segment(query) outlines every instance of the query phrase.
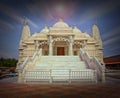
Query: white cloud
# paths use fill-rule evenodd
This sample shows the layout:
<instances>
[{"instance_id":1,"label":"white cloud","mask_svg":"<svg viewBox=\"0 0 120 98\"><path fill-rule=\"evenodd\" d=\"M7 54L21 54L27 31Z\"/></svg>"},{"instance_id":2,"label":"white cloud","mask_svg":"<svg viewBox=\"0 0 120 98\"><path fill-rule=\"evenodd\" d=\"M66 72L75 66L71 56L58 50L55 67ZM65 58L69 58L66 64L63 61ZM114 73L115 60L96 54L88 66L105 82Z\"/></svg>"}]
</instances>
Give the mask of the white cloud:
<instances>
[{"instance_id":1,"label":"white cloud","mask_svg":"<svg viewBox=\"0 0 120 98\"><path fill-rule=\"evenodd\" d=\"M120 31L120 26L117 27L111 31L103 34L102 36L103 40L103 45L106 46L107 46L118 43L120 40L120 35L119 37Z\"/></svg>"},{"instance_id":2,"label":"white cloud","mask_svg":"<svg viewBox=\"0 0 120 98\"><path fill-rule=\"evenodd\" d=\"M107 46L111 44L112 45L116 43L118 43L119 39L120 41L120 36L115 36L117 37L113 37L110 39L108 39L105 41L103 43L104 46Z\"/></svg>"},{"instance_id":3,"label":"white cloud","mask_svg":"<svg viewBox=\"0 0 120 98\"><path fill-rule=\"evenodd\" d=\"M13 9L5 5L1 4L0 5L0 11L9 17L17 21L17 22L21 22L22 20L22 19L18 13Z\"/></svg>"},{"instance_id":4,"label":"white cloud","mask_svg":"<svg viewBox=\"0 0 120 98\"><path fill-rule=\"evenodd\" d=\"M120 47L112 47L108 50L113 51L115 51L120 50Z\"/></svg>"},{"instance_id":5,"label":"white cloud","mask_svg":"<svg viewBox=\"0 0 120 98\"><path fill-rule=\"evenodd\" d=\"M29 25L30 23L33 27L38 28L38 25L37 25L31 20L27 18Z\"/></svg>"},{"instance_id":6,"label":"white cloud","mask_svg":"<svg viewBox=\"0 0 120 98\"><path fill-rule=\"evenodd\" d=\"M81 18L80 24L81 24L91 19L99 17L110 12L114 10L118 7L120 6L120 4L116 1L111 1L111 0L108 2L109 1L105 2L104 3L94 7L94 6L91 8L87 10L89 11L86 11L82 16L81 14L82 20Z\"/></svg>"},{"instance_id":7,"label":"white cloud","mask_svg":"<svg viewBox=\"0 0 120 98\"><path fill-rule=\"evenodd\" d=\"M107 41L105 40L110 39L114 37L119 35L120 33L120 26L117 26L117 27L108 32L107 32L102 35L103 41Z\"/></svg>"},{"instance_id":8,"label":"white cloud","mask_svg":"<svg viewBox=\"0 0 120 98\"><path fill-rule=\"evenodd\" d=\"M0 30L4 31L8 31L8 29L14 29L14 26L11 24L7 22L0 19ZM7 28L7 29L6 30L6 28Z\"/></svg>"},{"instance_id":9,"label":"white cloud","mask_svg":"<svg viewBox=\"0 0 120 98\"><path fill-rule=\"evenodd\" d=\"M21 13L15 12L17 11L5 5L1 5L0 3L0 11L9 17L22 24L23 23L23 19L25 18L21 17L22 15L19 14ZM28 19L28 21L33 27L38 28L38 26L33 22L31 21L33 20ZM5 9L5 10L4 11L4 9Z\"/></svg>"}]
</instances>

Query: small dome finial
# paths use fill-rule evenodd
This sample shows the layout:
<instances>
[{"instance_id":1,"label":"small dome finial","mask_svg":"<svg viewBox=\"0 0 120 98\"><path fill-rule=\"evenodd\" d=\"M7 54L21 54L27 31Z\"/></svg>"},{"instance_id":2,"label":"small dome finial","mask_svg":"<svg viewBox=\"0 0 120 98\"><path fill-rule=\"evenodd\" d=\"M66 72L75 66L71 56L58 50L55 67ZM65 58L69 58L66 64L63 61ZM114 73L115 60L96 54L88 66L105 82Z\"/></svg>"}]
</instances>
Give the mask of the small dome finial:
<instances>
[{"instance_id":1,"label":"small dome finial","mask_svg":"<svg viewBox=\"0 0 120 98\"><path fill-rule=\"evenodd\" d=\"M74 25L73 28L77 28L77 25Z\"/></svg>"},{"instance_id":2,"label":"small dome finial","mask_svg":"<svg viewBox=\"0 0 120 98\"><path fill-rule=\"evenodd\" d=\"M97 21L96 22L95 20L94 25L97 25Z\"/></svg>"},{"instance_id":3,"label":"small dome finial","mask_svg":"<svg viewBox=\"0 0 120 98\"><path fill-rule=\"evenodd\" d=\"M64 20L61 18L58 19L59 23L60 22Z\"/></svg>"},{"instance_id":4,"label":"small dome finial","mask_svg":"<svg viewBox=\"0 0 120 98\"><path fill-rule=\"evenodd\" d=\"M24 17L24 25L28 25L28 21L26 17Z\"/></svg>"},{"instance_id":5,"label":"small dome finial","mask_svg":"<svg viewBox=\"0 0 120 98\"><path fill-rule=\"evenodd\" d=\"M48 28L48 27L45 23L44 28Z\"/></svg>"}]
</instances>

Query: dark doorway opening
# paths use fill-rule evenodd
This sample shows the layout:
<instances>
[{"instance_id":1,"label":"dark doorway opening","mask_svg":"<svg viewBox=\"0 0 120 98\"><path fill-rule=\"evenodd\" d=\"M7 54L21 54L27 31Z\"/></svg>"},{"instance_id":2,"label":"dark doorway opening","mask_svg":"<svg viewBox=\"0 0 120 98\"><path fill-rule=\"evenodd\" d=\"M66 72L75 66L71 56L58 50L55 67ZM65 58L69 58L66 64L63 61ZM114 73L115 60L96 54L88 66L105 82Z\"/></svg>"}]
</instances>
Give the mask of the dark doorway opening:
<instances>
[{"instance_id":1,"label":"dark doorway opening","mask_svg":"<svg viewBox=\"0 0 120 98\"><path fill-rule=\"evenodd\" d=\"M57 55L65 55L64 51L64 47L57 47Z\"/></svg>"}]
</instances>

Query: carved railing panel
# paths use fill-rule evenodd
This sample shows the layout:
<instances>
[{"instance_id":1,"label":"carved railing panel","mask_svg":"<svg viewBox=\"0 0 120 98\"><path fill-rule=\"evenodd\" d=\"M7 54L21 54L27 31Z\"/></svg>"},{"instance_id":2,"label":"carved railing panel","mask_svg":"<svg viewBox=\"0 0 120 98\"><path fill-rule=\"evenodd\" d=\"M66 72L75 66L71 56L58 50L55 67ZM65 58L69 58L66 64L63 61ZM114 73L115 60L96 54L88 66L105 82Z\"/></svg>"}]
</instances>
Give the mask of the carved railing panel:
<instances>
[{"instance_id":1,"label":"carved railing panel","mask_svg":"<svg viewBox=\"0 0 120 98\"><path fill-rule=\"evenodd\" d=\"M38 70L26 71L25 73L24 80L25 84L27 82L34 82L39 81L39 83L42 81L46 81L50 83L52 83L56 81L67 81L69 83L73 83L71 82L75 83L73 82L79 82L77 83L84 81L93 82L97 82L96 79L97 81L96 76L96 70L73 70L67 69L69 70L59 69L51 69L47 70L43 69L44 70ZM64 72L65 74L62 73Z\"/></svg>"}]
</instances>

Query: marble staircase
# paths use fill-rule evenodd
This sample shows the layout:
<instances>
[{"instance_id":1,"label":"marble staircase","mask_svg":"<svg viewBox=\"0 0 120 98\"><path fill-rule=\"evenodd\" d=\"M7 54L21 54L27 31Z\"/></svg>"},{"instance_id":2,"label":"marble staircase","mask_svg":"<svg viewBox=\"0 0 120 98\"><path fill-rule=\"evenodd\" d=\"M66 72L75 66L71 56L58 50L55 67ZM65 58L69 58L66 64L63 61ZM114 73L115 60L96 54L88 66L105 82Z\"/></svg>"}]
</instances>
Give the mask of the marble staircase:
<instances>
[{"instance_id":1,"label":"marble staircase","mask_svg":"<svg viewBox=\"0 0 120 98\"><path fill-rule=\"evenodd\" d=\"M95 71L91 69L88 69L86 63L79 58L79 56L41 56L41 59L34 65L33 69L30 69L26 71L25 77L25 81L33 81L31 80L37 81L41 81L45 80L51 83L53 83L55 81L66 81L70 83L72 82L70 81L96 81Z\"/></svg>"},{"instance_id":2,"label":"marble staircase","mask_svg":"<svg viewBox=\"0 0 120 98\"><path fill-rule=\"evenodd\" d=\"M86 65L84 61L80 61L82 60L77 56L42 56L40 61L37 62L34 68L35 69L65 69L63 70L68 69L86 69Z\"/></svg>"}]
</instances>

